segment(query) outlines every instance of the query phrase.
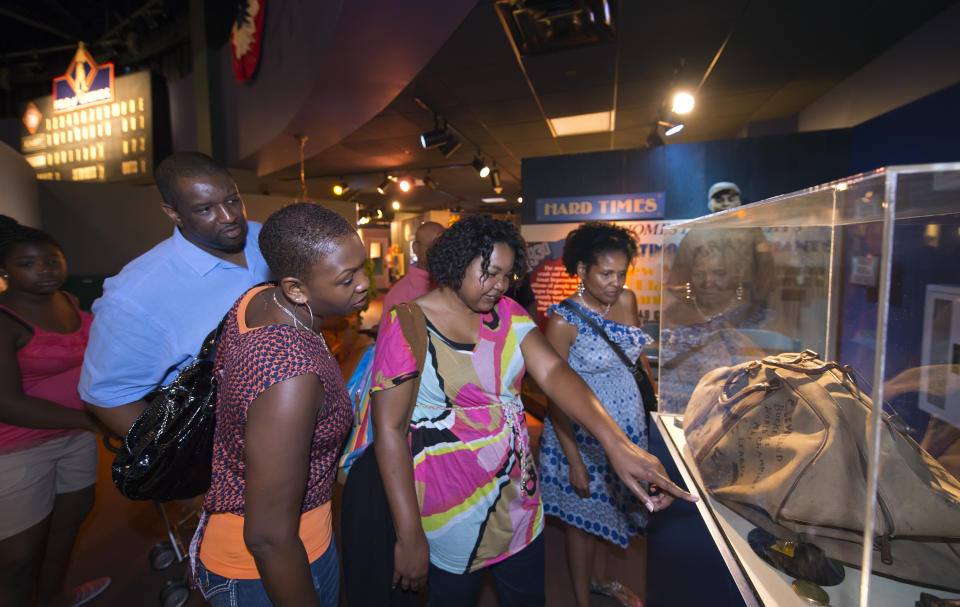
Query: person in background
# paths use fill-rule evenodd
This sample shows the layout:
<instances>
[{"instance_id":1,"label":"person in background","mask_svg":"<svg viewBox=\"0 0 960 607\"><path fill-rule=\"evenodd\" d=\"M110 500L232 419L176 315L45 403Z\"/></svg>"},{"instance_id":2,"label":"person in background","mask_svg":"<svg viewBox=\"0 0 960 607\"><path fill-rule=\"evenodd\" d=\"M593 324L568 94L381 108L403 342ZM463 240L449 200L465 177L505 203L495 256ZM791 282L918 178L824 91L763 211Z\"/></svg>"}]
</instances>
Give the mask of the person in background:
<instances>
[{"instance_id":1,"label":"person in background","mask_svg":"<svg viewBox=\"0 0 960 607\"><path fill-rule=\"evenodd\" d=\"M648 513L639 500L611 472L610 463L600 444L581 425L572 422L562 410L550 403L541 441L540 469L545 514L558 518L565 528L567 561L577 606L588 607L590 592L608 595L627 607L638 607L643 604L629 587L607 576L606 565L610 543L625 549L631 537L643 535ZM566 301L597 324L633 361L640 356L643 345L654 340L639 329L635 292L623 288L631 261L637 255L636 237L627 229L606 223L589 222L567 234L562 259L568 274L579 277L578 292ZM551 305L544 335L559 355L581 376L631 442L643 450L647 448L646 415L635 379L614 350L579 314L562 305Z\"/></svg>"},{"instance_id":2,"label":"person in background","mask_svg":"<svg viewBox=\"0 0 960 607\"><path fill-rule=\"evenodd\" d=\"M0 214L0 275L9 286L0 296L0 605L53 607L82 605L104 591L111 582L106 576L69 590L64 588L66 569L80 526L93 507L97 467L96 433L101 431L94 417L85 410L76 390L92 317L79 309L73 296L60 290L67 275L66 261L59 245L47 232L24 226Z\"/></svg>"},{"instance_id":3,"label":"person in background","mask_svg":"<svg viewBox=\"0 0 960 607\"><path fill-rule=\"evenodd\" d=\"M556 353L521 306L503 295L524 266L525 244L514 224L476 215L457 222L442 235L427 255L431 277L441 286L414 301L424 311L429 342L418 394L413 394L409 380L417 376L417 366L394 310L388 317L378 341L374 365L373 399L374 447L396 531L393 584L415 590L429 580L431 607L473 605L486 569L496 579L501 607L544 605L544 576L543 511L538 478L529 446L525 418L519 394L522 376L527 370L554 402L590 431L609 454L613 468L651 512L668 506L675 495L695 500L668 479L660 462L630 441L579 376ZM653 482L665 491L648 494L640 482ZM407 433L406 421L411 402L416 403Z\"/></svg>"},{"instance_id":4,"label":"person in background","mask_svg":"<svg viewBox=\"0 0 960 607\"><path fill-rule=\"evenodd\" d=\"M424 268L426 264L427 252L444 230L443 226L436 222L428 221L421 224L415 234L415 238L412 248L417 260L415 264L410 264L408 271L385 295L383 303L383 314L381 320L381 326L383 326L383 321L387 316L387 311L396 304L412 301L436 287L430 278L429 272Z\"/></svg>"},{"instance_id":5,"label":"person in background","mask_svg":"<svg viewBox=\"0 0 960 607\"><path fill-rule=\"evenodd\" d=\"M268 279L269 271L256 243L261 225L246 220L246 210L230 172L206 155L184 151L165 158L156 169L155 178L163 201L161 208L175 225L174 234L125 266L120 273L104 282L104 295L93 303L94 320L78 389L93 413L111 430L122 437L147 405L142 397L158 386L170 382L197 354L204 338L215 329L234 301L250 287Z\"/></svg>"},{"instance_id":6,"label":"person in background","mask_svg":"<svg viewBox=\"0 0 960 607\"><path fill-rule=\"evenodd\" d=\"M336 213L313 203L298 203L280 209L267 219L259 236L260 247L279 284L256 286L242 295L227 316L215 361L220 371L211 486L205 496L201 520L191 546L191 559L199 559L197 580L204 597L216 607L284 605L335 607L339 598L339 567L332 532L331 499L342 445L352 423L352 408L339 367L320 332L322 317L353 314L365 305L369 281L365 273L366 249L353 227Z\"/></svg>"}]
</instances>

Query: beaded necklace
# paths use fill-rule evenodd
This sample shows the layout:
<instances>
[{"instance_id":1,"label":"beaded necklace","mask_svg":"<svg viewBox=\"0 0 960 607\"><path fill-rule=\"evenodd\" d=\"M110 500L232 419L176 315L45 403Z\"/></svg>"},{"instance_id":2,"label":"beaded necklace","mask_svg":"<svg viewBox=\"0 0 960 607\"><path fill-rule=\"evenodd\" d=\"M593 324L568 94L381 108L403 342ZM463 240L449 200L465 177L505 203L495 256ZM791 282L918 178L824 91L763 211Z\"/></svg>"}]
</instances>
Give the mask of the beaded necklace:
<instances>
[{"instance_id":1,"label":"beaded necklace","mask_svg":"<svg viewBox=\"0 0 960 607\"><path fill-rule=\"evenodd\" d=\"M603 317L606 317L610 310L612 305L612 303L606 305L606 307L602 313L595 309L587 303L585 299L581 293L578 297L584 307L593 312L599 314Z\"/></svg>"}]
</instances>

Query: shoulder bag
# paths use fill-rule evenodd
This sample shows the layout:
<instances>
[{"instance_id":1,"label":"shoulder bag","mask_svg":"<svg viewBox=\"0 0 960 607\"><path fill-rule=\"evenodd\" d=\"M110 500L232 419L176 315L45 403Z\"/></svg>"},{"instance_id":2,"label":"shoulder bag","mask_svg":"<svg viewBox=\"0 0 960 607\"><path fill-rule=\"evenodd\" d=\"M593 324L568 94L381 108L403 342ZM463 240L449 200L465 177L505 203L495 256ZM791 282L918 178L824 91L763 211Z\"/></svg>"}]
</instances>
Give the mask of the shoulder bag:
<instances>
[{"instance_id":1,"label":"shoulder bag","mask_svg":"<svg viewBox=\"0 0 960 607\"><path fill-rule=\"evenodd\" d=\"M561 305L579 316L599 335L604 339L617 355L636 381L644 408L647 413L656 412L658 408L657 398L651 381L641 365L642 353L636 360L631 362L621 347L609 337L600 325L567 300L563 300Z\"/></svg>"},{"instance_id":2,"label":"shoulder bag","mask_svg":"<svg viewBox=\"0 0 960 607\"><path fill-rule=\"evenodd\" d=\"M104 440L108 448L116 453L112 466L112 478L119 491L128 499L164 501L190 498L204 493L209 488L212 468L212 448L216 417L217 387L215 377L215 358L221 332L226 318L206 337L196 358L167 385L156 388L144 397L149 406L134 422L117 449Z\"/></svg>"}]
</instances>

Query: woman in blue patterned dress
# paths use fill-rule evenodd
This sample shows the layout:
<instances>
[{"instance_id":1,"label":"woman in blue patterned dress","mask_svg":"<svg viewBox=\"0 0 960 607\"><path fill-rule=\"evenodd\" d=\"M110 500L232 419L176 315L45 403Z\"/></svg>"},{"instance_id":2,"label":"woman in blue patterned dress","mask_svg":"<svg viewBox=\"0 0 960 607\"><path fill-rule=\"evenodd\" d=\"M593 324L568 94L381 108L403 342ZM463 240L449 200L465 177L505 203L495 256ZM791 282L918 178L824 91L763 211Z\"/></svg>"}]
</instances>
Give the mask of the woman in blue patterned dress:
<instances>
[{"instance_id":1,"label":"woman in blue patterned dress","mask_svg":"<svg viewBox=\"0 0 960 607\"><path fill-rule=\"evenodd\" d=\"M647 510L612 473L607 458L596 439L554 407L549 407L541 444L540 465L544 513L558 518L565 527L568 564L578 607L588 606L590 592L605 594L628 606L638 607L642 604L635 594L623 584L606 576L607 545L601 539L625 548L630 537L642 535L647 521ZM637 301L633 292L623 288L628 267L637 252L635 237L628 229L604 223L588 222L570 233L565 242L563 261L568 273L581 279L578 292L567 301L600 326L631 360L636 360L644 344L653 340L638 328ZM562 305L549 307L546 337L557 351L586 382L631 441L644 450L647 446L645 415L635 380L611 346L578 314Z\"/></svg>"}]
</instances>

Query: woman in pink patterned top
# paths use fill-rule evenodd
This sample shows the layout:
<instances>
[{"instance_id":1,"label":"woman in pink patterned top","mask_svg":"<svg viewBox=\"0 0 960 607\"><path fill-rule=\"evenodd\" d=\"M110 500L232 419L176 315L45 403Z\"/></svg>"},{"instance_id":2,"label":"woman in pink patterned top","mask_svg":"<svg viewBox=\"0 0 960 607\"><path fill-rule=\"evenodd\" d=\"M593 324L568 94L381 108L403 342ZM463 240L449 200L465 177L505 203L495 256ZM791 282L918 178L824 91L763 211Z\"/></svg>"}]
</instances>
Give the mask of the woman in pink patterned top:
<instances>
[{"instance_id":1,"label":"woman in pink patterned top","mask_svg":"<svg viewBox=\"0 0 960 607\"><path fill-rule=\"evenodd\" d=\"M76 389L92 316L78 309L72 297L59 289L66 277L66 263L58 243L45 232L17 224L13 219L0 215L0 274L9 286L0 296L0 605L28 605L35 592L38 605L80 605L103 591L111 581L104 577L65 592L63 586L65 571L79 527L92 508L97 469L96 420L85 410Z\"/></svg>"},{"instance_id":2,"label":"woman in pink patterned top","mask_svg":"<svg viewBox=\"0 0 960 607\"><path fill-rule=\"evenodd\" d=\"M536 470L531 457L523 409L519 397L521 379L527 370L553 401L596 436L608 454L615 471L652 511L668 506L674 495L693 500L668 479L659 461L629 441L581 378L558 356L520 305L502 295L524 267L525 244L514 224L476 215L453 224L428 252L429 271L440 287L414 301L426 316L428 346L418 393L414 395L409 380L417 376L417 367L394 310L384 324L373 363L373 415L376 457L395 525L394 584L415 590L430 578L430 607L473 605L486 568L491 571L497 583L501 607L543 605L544 601L543 511ZM653 482L666 491L649 495L640 482ZM407 432L407 412L413 398L416 404Z\"/></svg>"}]
</instances>

